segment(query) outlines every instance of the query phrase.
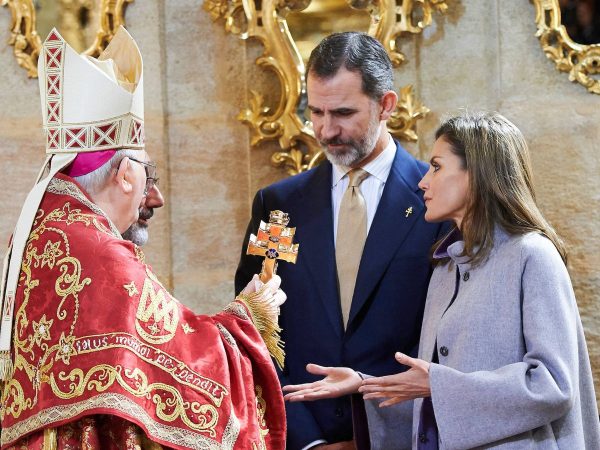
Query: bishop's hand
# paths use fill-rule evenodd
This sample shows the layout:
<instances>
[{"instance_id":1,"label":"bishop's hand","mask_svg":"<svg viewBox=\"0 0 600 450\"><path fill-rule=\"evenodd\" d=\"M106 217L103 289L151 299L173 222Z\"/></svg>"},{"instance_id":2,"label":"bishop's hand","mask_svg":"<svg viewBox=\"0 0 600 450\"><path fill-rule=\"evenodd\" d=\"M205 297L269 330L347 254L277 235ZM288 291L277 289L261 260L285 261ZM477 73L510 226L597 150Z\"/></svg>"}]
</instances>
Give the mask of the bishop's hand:
<instances>
[{"instance_id":1,"label":"bishop's hand","mask_svg":"<svg viewBox=\"0 0 600 450\"><path fill-rule=\"evenodd\" d=\"M259 275L255 274L246 287L242 290L241 295L248 296L252 296L254 302L260 303L264 306L264 310L268 312L271 320L277 322L280 311L280 306L286 301L287 297L286 295L279 287L281 283L281 278L275 274L267 283L261 283Z\"/></svg>"},{"instance_id":2,"label":"bishop's hand","mask_svg":"<svg viewBox=\"0 0 600 450\"><path fill-rule=\"evenodd\" d=\"M358 373L349 368L343 367L325 367L314 364L308 364L306 368L308 372L312 374L326 376L323 379L315 382L296 385L289 385L282 387L283 391L287 393L284 397L284 399L291 402L319 400L329 398L335 398L355 393L361 384L362 380Z\"/></svg>"}]
</instances>

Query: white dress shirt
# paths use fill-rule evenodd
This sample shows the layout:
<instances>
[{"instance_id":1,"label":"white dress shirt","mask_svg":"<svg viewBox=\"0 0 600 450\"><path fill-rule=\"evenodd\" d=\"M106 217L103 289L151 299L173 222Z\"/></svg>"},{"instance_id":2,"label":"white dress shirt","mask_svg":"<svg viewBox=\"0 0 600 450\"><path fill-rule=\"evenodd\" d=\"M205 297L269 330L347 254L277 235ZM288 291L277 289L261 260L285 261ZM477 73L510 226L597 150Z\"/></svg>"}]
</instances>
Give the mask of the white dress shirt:
<instances>
[{"instance_id":1,"label":"white dress shirt","mask_svg":"<svg viewBox=\"0 0 600 450\"><path fill-rule=\"evenodd\" d=\"M365 165L362 169L368 172L369 176L360 184L360 190L364 198L367 210L367 236L372 223L388 177L395 157L396 149L396 145L393 139L389 136L388 144L382 152L377 158ZM332 202L334 234L334 244L337 240L337 234L339 211L342 198L348 186L348 178L347 173L352 169L345 166L333 165L332 178Z\"/></svg>"}]
</instances>

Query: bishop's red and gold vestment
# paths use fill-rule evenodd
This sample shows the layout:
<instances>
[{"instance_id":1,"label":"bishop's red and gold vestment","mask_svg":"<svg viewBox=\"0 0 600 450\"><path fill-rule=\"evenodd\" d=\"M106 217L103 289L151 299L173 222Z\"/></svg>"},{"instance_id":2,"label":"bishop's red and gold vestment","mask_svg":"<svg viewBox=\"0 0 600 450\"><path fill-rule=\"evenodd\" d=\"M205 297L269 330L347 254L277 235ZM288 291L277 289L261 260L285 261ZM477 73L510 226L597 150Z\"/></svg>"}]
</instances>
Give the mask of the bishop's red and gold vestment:
<instances>
[{"instance_id":1,"label":"bishop's red and gold vestment","mask_svg":"<svg viewBox=\"0 0 600 450\"><path fill-rule=\"evenodd\" d=\"M59 174L50 182L39 209L24 252L15 304L15 318L11 354L14 370L5 383L2 394L2 448L45 448L44 444L61 448L158 448L162 446L179 449L283 449L285 445L285 411L280 386L268 351L254 322L261 319L256 307L243 299L236 300L216 316L197 316L171 296L155 277L138 247L122 239L112 223L71 178Z\"/></svg>"}]
</instances>

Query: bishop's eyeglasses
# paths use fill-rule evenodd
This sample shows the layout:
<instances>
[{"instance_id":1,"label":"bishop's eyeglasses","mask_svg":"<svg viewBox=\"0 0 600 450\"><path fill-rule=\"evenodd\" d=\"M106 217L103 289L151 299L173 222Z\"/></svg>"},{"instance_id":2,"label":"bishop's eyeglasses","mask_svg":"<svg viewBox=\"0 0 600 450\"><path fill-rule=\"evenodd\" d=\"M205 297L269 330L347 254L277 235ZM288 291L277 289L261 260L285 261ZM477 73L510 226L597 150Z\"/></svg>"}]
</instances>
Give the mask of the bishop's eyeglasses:
<instances>
[{"instance_id":1,"label":"bishop's eyeglasses","mask_svg":"<svg viewBox=\"0 0 600 450\"><path fill-rule=\"evenodd\" d=\"M154 185L158 185L159 179L156 175L156 164L152 162L141 161L132 157L128 157L128 159L136 162L144 166L145 171L146 175L146 182L144 191L143 195L146 196L150 191Z\"/></svg>"}]
</instances>

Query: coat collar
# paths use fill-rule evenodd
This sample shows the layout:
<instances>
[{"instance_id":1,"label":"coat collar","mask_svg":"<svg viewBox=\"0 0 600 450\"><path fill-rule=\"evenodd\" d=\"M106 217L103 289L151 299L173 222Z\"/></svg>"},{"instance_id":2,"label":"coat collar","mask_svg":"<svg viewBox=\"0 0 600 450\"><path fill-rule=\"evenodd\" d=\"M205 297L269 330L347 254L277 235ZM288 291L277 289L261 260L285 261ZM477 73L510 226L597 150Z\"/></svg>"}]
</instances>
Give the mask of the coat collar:
<instances>
[{"instance_id":1,"label":"coat collar","mask_svg":"<svg viewBox=\"0 0 600 450\"><path fill-rule=\"evenodd\" d=\"M471 257L467 255L463 255L465 244L460 230L456 226L442 241L433 254L433 259L440 259L449 258L458 265L469 264ZM494 225L493 246L496 247L500 245L507 240L510 236L499 224ZM475 254L478 250L477 246L474 249Z\"/></svg>"}]
</instances>

